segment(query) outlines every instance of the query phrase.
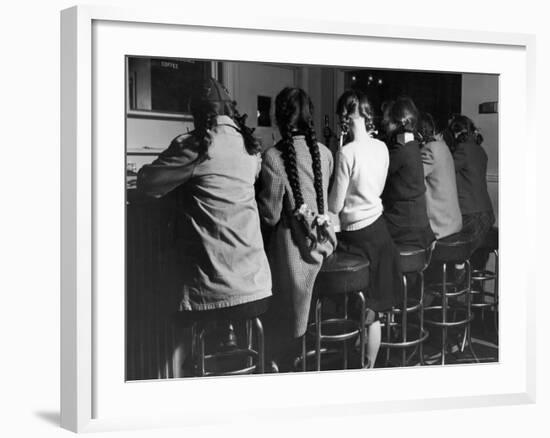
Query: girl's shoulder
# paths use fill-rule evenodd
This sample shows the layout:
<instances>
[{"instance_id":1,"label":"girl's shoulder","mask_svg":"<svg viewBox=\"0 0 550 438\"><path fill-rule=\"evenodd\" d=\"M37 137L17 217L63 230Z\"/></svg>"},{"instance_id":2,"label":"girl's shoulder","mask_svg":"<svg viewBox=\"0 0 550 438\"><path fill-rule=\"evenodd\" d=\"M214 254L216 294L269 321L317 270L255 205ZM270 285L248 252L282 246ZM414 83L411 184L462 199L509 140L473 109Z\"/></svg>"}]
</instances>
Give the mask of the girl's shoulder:
<instances>
[{"instance_id":1,"label":"girl's shoulder","mask_svg":"<svg viewBox=\"0 0 550 438\"><path fill-rule=\"evenodd\" d=\"M280 147L281 141L265 150L261 155L262 163L269 164L273 167L277 166L282 165L283 161L282 155L282 151Z\"/></svg>"},{"instance_id":2,"label":"girl's shoulder","mask_svg":"<svg viewBox=\"0 0 550 438\"><path fill-rule=\"evenodd\" d=\"M321 156L327 157L331 157L329 158L332 159L332 153L329 148L322 143L321 142L317 142L318 146Z\"/></svg>"}]
</instances>

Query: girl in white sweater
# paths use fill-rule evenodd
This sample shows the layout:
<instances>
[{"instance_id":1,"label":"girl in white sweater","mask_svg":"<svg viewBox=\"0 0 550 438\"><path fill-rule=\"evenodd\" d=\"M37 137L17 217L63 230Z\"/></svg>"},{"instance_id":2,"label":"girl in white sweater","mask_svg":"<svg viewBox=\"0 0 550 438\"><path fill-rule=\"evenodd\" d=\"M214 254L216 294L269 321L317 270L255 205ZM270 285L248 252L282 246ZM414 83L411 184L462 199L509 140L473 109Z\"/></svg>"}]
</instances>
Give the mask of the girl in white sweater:
<instances>
[{"instance_id":1,"label":"girl in white sweater","mask_svg":"<svg viewBox=\"0 0 550 438\"><path fill-rule=\"evenodd\" d=\"M383 208L380 196L384 188L389 164L388 150L385 144L371 136L374 127L372 121L372 111L366 95L358 91L347 91L338 99L337 112L345 137L344 146L337 152L333 184L329 197L329 211L340 219L336 227L340 232L337 239L346 250L364 255L370 262L370 280L367 295L367 305L372 311L367 336L367 356L369 367L373 367L381 343L381 329L377 314L389 309L397 303L401 293L401 276L399 264L399 255L382 216Z\"/></svg>"}]
</instances>

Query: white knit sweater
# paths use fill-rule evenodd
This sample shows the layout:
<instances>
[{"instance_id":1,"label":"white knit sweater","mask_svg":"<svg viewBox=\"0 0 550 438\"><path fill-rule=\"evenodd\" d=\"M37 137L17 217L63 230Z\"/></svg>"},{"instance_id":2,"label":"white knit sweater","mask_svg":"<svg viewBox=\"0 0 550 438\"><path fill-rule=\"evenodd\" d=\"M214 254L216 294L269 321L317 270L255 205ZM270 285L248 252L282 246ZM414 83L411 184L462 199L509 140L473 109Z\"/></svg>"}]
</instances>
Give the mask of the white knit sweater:
<instances>
[{"instance_id":1,"label":"white knit sweater","mask_svg":"<svg viewBox=\"0 0 550 438\"><path fill-rule=\"evenodd\" d=\"M329 197L329 211L338 217L340 223L335 225L336 231L351 231L361 229L373 223L382 214L383 208L380 196L384 188L389 164L389 154L386 145L381 141L369 137L349 143L339 150L336 155L334 182Z\"/></svg>"}]
</instances>

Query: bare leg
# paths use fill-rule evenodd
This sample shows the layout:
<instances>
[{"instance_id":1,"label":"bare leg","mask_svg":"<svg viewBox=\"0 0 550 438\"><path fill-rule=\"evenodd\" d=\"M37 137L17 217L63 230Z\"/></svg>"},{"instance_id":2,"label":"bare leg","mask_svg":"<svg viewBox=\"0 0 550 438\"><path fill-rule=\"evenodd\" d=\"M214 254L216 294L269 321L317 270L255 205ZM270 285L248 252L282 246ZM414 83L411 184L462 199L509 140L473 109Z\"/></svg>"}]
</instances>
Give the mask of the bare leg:
<instances>
[{"instance_id":1,"label":"bare leg","mask_svg":"<svg viewBox=\"0 0 550 438\"><path fill-rule=\"evenodd\" d=\"M367 331L366 354L368 361L367 368L373 368L380 348L381 340L381 325L378 320L367 326Z\"/></svg>"}]
</instances>

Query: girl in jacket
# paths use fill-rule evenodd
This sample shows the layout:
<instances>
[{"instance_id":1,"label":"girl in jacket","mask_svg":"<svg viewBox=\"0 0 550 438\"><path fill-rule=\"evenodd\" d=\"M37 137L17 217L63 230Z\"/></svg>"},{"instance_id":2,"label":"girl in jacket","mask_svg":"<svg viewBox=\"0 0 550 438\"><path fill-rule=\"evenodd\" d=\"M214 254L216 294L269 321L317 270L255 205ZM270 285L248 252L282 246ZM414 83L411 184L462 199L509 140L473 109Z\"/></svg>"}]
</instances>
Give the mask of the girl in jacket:
<instances>
[{"instance_id":1,"label":"girl in jacket","mask_svg":"<svg viewBox=\"0 0 550 438\"><path fill-rule=\"evenodd\" d=\"M260 146L236 110L235 103L222 85L213 79L209 79L193 98L191 106L195 127L191 133L177 136L171 144L152 164L143 166L138 175L138 188L150 196L159 197L172 193L178 199L179 211L178 247L180 255L181 277L181 311L191 311L202 316L230 308L236 315L240 309L264 308L271 293L271 275L266 255L264 251L254 187L261 166Z\"/></svg>"},{"instance_id":2,"label":"girl in jacket","mask_svg":"<svg viewBox=\"0 0 550 438\"><path fill-rule=\"evenodd\" d=\"M462 215L463 231L471 235L480 244L495 221L491 200L488 193L486 174L488 157L482 146L483 138L473 123L467 116L457 115L450 120L448 128L450 141L449 146L453 155L459 204ZM477 268L480 264L472 259L472 264Z\"/></svg>"},{"instance_id":3,"label":"girl in jacket","mask_svg":"<svg viewBox=\"0 0 550 438\"><path fill-rule=\"evenodd\" d=\"M333 167L333 158L328 148L317 142L313 122L313 105L308 95L300 88L284 88L276 98L276 120L282 139L273 147L267 150L263 156L258 204L261 219L265 225L272 228L267 250L272 273L273 287L273 303L271 307L272 327L265 330L267 335L276 338L271 341L273 349L272 355L278 359L281 370L291 366L285 359L290 359L289 355L285 357L293 345L292 340L303 336L306 330L315 279L325 258L332 253L336 245L334 230L328 215L327 196L328 186Z\"/></svg>"},{"instance_id":4,"label":"girl in jacket","mask_svg":"<svg viewBox=\"0 0 550 438\"><path fill-rule=\"evenodd\" d=\"M391 236L398 247L424 249L429 247L435 238L428 219L426 201L426 189L424 179L424 173L417 130L418 116L418 111L413 101L407 97L401 97L385 106L383 123L385 129L390 158L387 181L382 196L384 211L384 216Z\"/></svg>"},{"instance_id":5,"label":"girl in jacket","mask_svg":"<svg viewBox=\"0 0 550 438\"><path fill-rule=\"evenodd\" d=\"M462 218L458 200L457 187L453 158L448 147L441 137L436 132L433 117L428 113L422 113L419 123L419 134L421 141L421 154L425 179L427 211L430 224L437 240L459 232L462 228Z\"/></svg>"},{"instance_id":6,"label":"girl in jacket","mask_svg":"<svg viewBox=\"0 0 550 438\"><path fill-rule=\"evenodd\" d=\"M382 141L374 139L371 135L374 129L372 111L366 95L358 91L347 91L338 99L337 112L345 139L344 147L337 152L334 179L329 198L329 210L340 220L337 226L339 243L352 252L359 252L370 260L370 277L367 298L370 323L367 328L367 346L366 353L369 367L373 367L380 347L381 337L381 326L376 314L389 310L397 303L401 293L401 275L399 265L399 256L384 220L381 196L385 184L389 163L388 149Z\"/></svg>"}]
</instances>

